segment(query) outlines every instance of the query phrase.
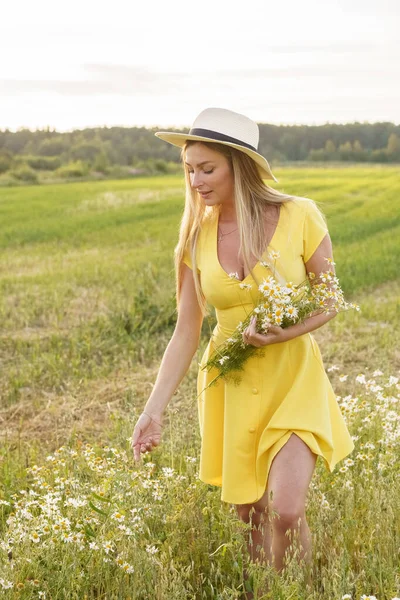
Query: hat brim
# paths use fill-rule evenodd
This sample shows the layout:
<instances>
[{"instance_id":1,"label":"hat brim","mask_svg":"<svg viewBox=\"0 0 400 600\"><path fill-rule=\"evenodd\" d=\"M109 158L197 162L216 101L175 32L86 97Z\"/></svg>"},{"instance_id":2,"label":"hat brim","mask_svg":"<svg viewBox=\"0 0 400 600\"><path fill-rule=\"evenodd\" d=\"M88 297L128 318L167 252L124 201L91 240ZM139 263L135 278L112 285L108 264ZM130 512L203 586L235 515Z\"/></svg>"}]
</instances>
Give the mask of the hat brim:
<instances>
[{"instance_id":1,"label":"hat brim","mask_svg":"<svg viewBox=\"0 0 400 600\"><path fill-rule=\"evenodd\" d=\"M253 159L257 165L260 175L262 179L271 179L278 183L280 182L273 174L267 160L260 154L250 149L234 143L230 142L215 140L206 137L195 135L173 132L168 132L160 131L155 133L155 136L177 147L182 147L187 140L194 140L208 142L213 142L230 146L235 148L243 152Z\"/></svg>"}]
</instances>

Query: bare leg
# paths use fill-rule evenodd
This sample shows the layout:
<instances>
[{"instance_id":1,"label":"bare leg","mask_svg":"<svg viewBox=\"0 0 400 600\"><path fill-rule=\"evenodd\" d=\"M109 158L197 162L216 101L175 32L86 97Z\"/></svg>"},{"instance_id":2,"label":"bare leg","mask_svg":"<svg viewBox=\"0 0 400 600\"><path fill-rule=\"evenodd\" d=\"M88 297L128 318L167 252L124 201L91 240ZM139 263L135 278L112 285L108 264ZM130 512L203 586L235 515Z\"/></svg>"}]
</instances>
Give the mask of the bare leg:
<instances>
[{"instance_id":1,"label":"bare leg","mask_svg":"<svg viewBox=\"0 0 400 600\"><path fill-rule=\"evenodd\" d=\"M273 537L272 550L275 567L279 573L284 567L284 560L285 554L293 540L293 536L297 534L301 545L300 558L304 560L306 564L311 565L311 535L305 513L305 507L308 488L315 468L317 457L309 448L296 434L292 434L287 442L276 455L272 463L267 484L267 497L271 499L271 512L274 512L272 520ZM290 536L285 534L290 529Z\"/></svg>"},{"instance_id":2,"label":"bare leg","mask_svg":"<svg viewBox=\"0 0 400 600\"><path fill-rule=\"evenodd\" d=\"M268 512L267 508L262 511L255 509L253 504L243 504L241 505L236 505L236 509L239 516L243 521L251 525L249 536L246 541L247 545L248 553L252 562L258 562L262 564L266 563L272 565L272 557L271 553L272 539L272 528L268 518ZM244 597L248 600L252 600L254 596L252 592L247 592ZM247 569L244 569L244 582L248 580L248 574Z\"/></svg>"},{"instance_id":3,"label":"bare leg","mask_svg":"<svg viewBox=\"0 0 400 600\"><path fill-rule=\"evenodd\" d=\"M311 535L305 514L305 507L307 492L315 467L317 457L309 448L296 434L292 434L289 439L277 454L272 463L265 493L256 503L236 505L239 517L247 523L252 523L250 538L247 544L251 560L273 565L277 571L281 572L284 567L285 553L293 541L293 536L297 533L301 547L300 556L309 567L311 566ZM285 534L289 529L289 537Z\"/></svg>"},{"instance_id":4,"label":"bare leg","mask_svg":"<svg viewBox=\"0 0 400 600\"><path fill-rule=\"evenodd\" d=\"M259 561L260 563L267 562L271 564L272 558L271 552L272 540L272 528L268 518L268 511L267 507L263 510L256 510L253 504L235 505L239 516L244 522L251 524L251 528L249 538L247 541L247 546L250 558L254 562Z\"/></svg>"}]
</instances>

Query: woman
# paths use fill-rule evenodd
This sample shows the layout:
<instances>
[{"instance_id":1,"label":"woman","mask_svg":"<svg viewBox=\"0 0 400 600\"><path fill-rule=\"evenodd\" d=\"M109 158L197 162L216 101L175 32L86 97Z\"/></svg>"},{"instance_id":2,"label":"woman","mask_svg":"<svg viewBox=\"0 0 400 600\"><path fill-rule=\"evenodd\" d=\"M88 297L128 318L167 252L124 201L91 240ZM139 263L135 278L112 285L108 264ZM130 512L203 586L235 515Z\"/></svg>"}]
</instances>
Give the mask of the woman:
<instances>
[{"instance_id":1,"label":"woman","mask_svg":"<svg viewBox=\"0 0 400 600\"><path fill-rule=\"evenodd\" d=\"M182 148L186 183L186 200L175 257L178 315L175 331L163 357L155 385L131 437L135 460L160 443L163 413L170 399L186 373L198 346L202 322L209 304L216 308L217 323L199 366L204 365L215 348L229 337L256 303L259 282L271 275L264 259L275 260L275 276L281 281L302 282L310 271L317 274L334 268L331 241L325 221L315 202L309 199L280 193L264 183L263 178L276 180L265 158L258 153L259 130L257 124L245 116L222 108L208 108L198 116L188 134L157 132L158 137ZM199 476L202 481L221 487L221 500L235 504L239 517L252 525L249 552L253 560L264 558L280 572L284 566L285 553L292 541L286 532L299 535L302 557L309 566L311 558L311 537L305 514L306 497L318 455L330 470L353 450L354 446L324 368L318 345L310 333L330 320L336 313L313 315L302 323L285 328L273 325L265 335L256 332L254 322L243 333L244 342L265 348L261 356L257 352L247 361L239 386L219 380L217 384L206 389L214 374L200 368L198 376L198 413L202 441Z\"/></svg>"}]
</instances>

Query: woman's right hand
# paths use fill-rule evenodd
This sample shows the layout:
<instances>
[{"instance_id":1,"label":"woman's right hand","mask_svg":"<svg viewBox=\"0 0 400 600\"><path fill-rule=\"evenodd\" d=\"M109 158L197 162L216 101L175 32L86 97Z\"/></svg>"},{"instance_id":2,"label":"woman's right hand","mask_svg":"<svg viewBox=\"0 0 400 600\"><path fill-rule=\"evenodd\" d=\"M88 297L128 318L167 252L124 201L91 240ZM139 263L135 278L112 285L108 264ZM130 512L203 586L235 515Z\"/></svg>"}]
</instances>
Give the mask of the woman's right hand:
<instances>
[{"instance_id":1,"label":"woman's right hand","mask_svg":"<svg viewBox=\"0 0 400 600\"><path fill-rule=\"evenodd\" d=\"M162 417L159 416L156 421L146 413L143 412L139 417L133 431L131 443L131 446L134 452L134 461L140 460L140 453L149 452L155 447L159 445L161 440L162 422Z\"/></svg>"}]
</instances>

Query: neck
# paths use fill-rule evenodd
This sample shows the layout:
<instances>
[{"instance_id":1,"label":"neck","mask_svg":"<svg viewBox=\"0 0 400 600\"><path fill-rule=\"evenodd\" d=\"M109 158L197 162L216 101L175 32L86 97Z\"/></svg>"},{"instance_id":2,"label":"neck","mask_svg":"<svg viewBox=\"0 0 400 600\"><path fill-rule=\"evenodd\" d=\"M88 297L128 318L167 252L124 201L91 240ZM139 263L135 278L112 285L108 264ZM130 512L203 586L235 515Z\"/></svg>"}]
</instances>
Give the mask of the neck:
<instances>
[{"instance_id":1,"label":"neck","mask_svg":"<svg viewBox=\"0 0 400 600\"><path fill-rule=\"evenodd\" d=\"M236 212L235 207L234 205L230 206L227 206L221 205L219 215L220 213L220 222L226 222L237 223L237 216Z\"/></svg>"}]
</instances>

